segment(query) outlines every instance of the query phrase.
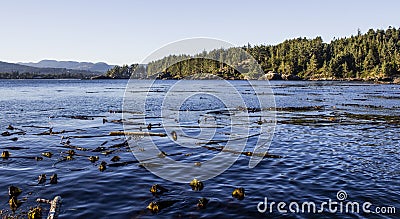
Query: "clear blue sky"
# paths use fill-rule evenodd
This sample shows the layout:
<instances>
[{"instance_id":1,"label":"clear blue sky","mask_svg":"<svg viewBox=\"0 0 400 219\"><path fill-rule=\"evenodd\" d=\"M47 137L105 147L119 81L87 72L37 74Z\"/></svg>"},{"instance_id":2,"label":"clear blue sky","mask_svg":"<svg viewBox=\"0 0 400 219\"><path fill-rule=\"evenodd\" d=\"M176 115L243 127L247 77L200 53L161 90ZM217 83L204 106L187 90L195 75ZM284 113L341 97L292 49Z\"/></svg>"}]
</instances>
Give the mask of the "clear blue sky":
<instances>
[{"instance_id":1,"label":"clear blue sky","mask_svg":"<svg viewBox=\"0 0 400 219\"><path fill-rule=\"evenodd\" d=\"M358 27L364 33L370 28L385 29L389 26L400 27L400 1L376 1L346 0L324 1L311 0L247 1L200 0L196 1L154 1L112 0L108 1L96 0L66 0L62 1L50 0L9 0L0 2L0 61L15 62L38 61L44 59L87 61L95 62L102 61L112 64L118 64L140 62L153 51L170 42L192 37L211 37L227 41L236 45L255 44L276 44L288 38L321 36L326 43L334 37L342 37L356 34Z\"/></svg>"}]
</instances>

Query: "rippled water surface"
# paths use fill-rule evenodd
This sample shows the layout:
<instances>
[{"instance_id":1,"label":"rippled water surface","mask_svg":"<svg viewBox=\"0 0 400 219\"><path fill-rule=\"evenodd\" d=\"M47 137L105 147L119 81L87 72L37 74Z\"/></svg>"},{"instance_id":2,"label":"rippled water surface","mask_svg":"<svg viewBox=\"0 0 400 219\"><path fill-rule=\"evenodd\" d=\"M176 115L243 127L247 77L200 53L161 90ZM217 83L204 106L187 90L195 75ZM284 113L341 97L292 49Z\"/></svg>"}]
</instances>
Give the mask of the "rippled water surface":
<instances>
[{"instance_id":1,"label":"rippled water surface","mask_svg":"<svg viewBox=\"0 0 400 219\"><path fill-rule=\"evenodd\" d=\"M121 80L88 81L72 80L1 80L0 85L1 133L8 132L5 136L0 136L0 151L10 151L10 158L0 160L0 206L3 215L9 214L7 190L9 185L14 185L24 190L19 198L25 201L16 213L23 214L32 206L36 206L36 198L50 199L59 194L63 200L60 218L151 218L155 217L178 218L266 218L272 216L278 218L314 218L323 217L346 218L398 218L400 214L400 119L400 86L342 82L271 82L276 105L268 107L269 112L277 113L275 131L268 154L275 156L266 156L253 170L248 167L250 157L244 154L223 174L205 181L203 191L193 191L188 184L170 182L154 175L137 162L123 136L110 136L109 131L123 131L122 116L122 105L127 81ZM156 141L171 159L189 163L203 162L219 153L218 149L224 146L224 140L231 130L227 125L232 117L223 110L226 105L217 98L233 94L226 92L213 96L206 93L216 87L223 87L220 81L183 81L183 86L190 90L197 86L203 87L202 93L184 101L177 113L180 117L179 124L185 134L196 136L201 122L205 119L204 113L208 113L217 128L213 137L214 142L203 142L193 139L193 147L177 147L169 137L155 137ZM270 202L312 201L320 203L331 199L337 201L336 195L340 189L348 193L345 201L372 202L371 210L378 206L395 206L397 212L393 214L331 214L326 207L321 214L291 213L279 213L276 209L271 213L259 213L256 205L267 197ZM146 106L147 114L153 113L145 123L135 122L135 116L143 115L143 109L138 105L137 112L128 112L135 130L165 133L160 112L159 103L165 93L177 81L159 81ZM257 104L252 104L251 89L245 81L231 81L232 85L242 94L252 107L257 108ZM145 208L151 201L176 201L172 205L162 209L156 215ZM58 173L58 184L37 185L38 175L45 173L48 178L54 173ZM154 196L149 192L150 186L157 183L169 189L165 194ZM246 194L244 200L236 200L230 195L235 187L244 187ZM206 209L199 209L196 205L201 196L210 199ZM258 119L257 110L249 113L251 123L256 128ZM34 160L44 152L52 152L54 156L38 161ZM107 170L101 172L98 167L101 161L107 161ZM71 160L66 160L67 151L73 149L76 153ZM254 86L269 86L265 81L253 81ZM99 161L92 163L88 160L88 156L99 156ZM139 89L145 85L145 81L134 81ZM255 143L256 139L249 138L246 148ZM121 161L111 162L113 156L119 156ZM60 144L65 141L68 136L71 144ZM152 130L147 129L148 123L153 123ZM16 129L8 130L8 125L12 125ZM179 172L174 174L186 176Z\"/></svg>"}]
</instances>

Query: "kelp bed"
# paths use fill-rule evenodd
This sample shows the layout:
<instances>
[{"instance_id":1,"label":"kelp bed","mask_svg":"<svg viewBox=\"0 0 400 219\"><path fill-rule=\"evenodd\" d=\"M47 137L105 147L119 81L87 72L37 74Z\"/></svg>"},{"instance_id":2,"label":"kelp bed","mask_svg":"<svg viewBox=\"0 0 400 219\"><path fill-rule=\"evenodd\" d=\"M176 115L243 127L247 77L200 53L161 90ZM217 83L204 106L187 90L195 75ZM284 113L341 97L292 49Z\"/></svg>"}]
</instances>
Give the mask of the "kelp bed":
<instances>
[{"instance_id":1,"label":"kelp bed","mask_svg":"<svg viewBox=\"0 0 400 219\"><path fill-rule=\"evenodd\" d=\"M110 184L102 187L98 185L105 182L105 177L115 177L120 172L133 169L127 174L140 175L134 182L141 181L142 174L152 175L144 167L154 165L151 161L139 162L131 153L139 148L129 148L128 141L129 137L142 136L150 136L160 142L172 142L161 146L161 152L157 157L167 157L196 166L201 166L203 161L219 153L228 153L240 155L240 165L245 165L243 160L248 161L251 156L260 156L247 147L244 151L235 151L223 150L226 143L225 132L220 132L218 138L209 140L197 139L191 148L177 149L167 134L157 115L149 119L149 124L135 121L138 112L125 111L118 109L104 109L92 113L80 114L78 109L72 112L49 116L48 123L44 122L38 124L32 123L32 119L24 123L2 124L0 140L4 143L0 145L2 171L14 176L3 180L9 184L0 191L1 217L26 218L30 210L41 207L43 217L49 211L49 205L35 202L38 197L50 199L59 194L60 188L65 188L61 195L66 197L62 212L67 215L80 215L85 207L90 206L75 187L80 187L81 183L88 183L82 189L100 191L89 195L98 196L92 199L101 202L102 190L113 189ZM294 84L275 87L278 107L265 109L276 113L278 133L280 142L271 142L273 148L286 146L285 150L290 150L299 144L306 149L313 144L322 144L322 152L334 150L332 141L352 146L347 136L351 136L354 145L368 146L368 150L380 144L392 144L400 139L396 134L387 135L392 137L385 142L375 141L362 141L363 138L375 138L371 131L378 130L376 135L380 135L387 130L395 130L399 127L398 104L387 105L387 102L375 102L376 99L393 102L398 100L399 92L389 95L367 90L362 94L356 92L348 97L342 95L341 87L350 86L341 84L336 87L318 87L311 92L309 84L302 85ZM147 194L135 194L135 200L121 200L139 206L140 211L134 210L137 216L155 213L167 214L179 208L178 213L194 211L205 212L215 210L213 216L217 215L215 208L241 208L240 202L246 206L261 197L261 193L256 197L247 191L265 189L262 182L254 182L235 184L235 174L222 177L217 186L193 179L187 179L192 183L182 186L176 186L155 177L150 177L143 182L147 185L140 184L133 189L142 189L134 192L120 185L115 190L123 188L122 192L118 191L112 194L143 192ZM302 155L296 151L292 157L287 157L288 152L277 149L274 153L266 154L263 162L274 162L285 168L284 164L288 159L299 162L292 165L301 166L309 160L299 161L294 158ZM288 181L279 181L287 187L301 184L292 177L309 165L298 169L288 164L287 172L279 172L272 168L263 170L272 177L287 176ZM367 168L358 166L342 167L352 172L371 170L367 167L390 169L389 165L381 161L374 163L370 160L372 155L367 154L365 158L359 158ZM274 125L273 122L258 117L259 108L238 108L237 111L249 111L254 128L264 124ZM327 142L309 143L306 138L312 138L311 129L326 133ZM22 190L20 196L7 196L8 186L15 186ZM122 127L123 122L138 128L133 133L125 133ZM213 110L212 115L230 117L226 110ZM184 128L195 131L200 127L196 124L179 124ZM215 186L222 191L213 198L216 193L207 193L208 188ZM121 113L132 114L133 121L127 121L122 119ZM81 181L71 182L67 179L76 179L76 175L89 178ZM233 198L234 204L224 206L225 197ZM223 129L225 125L217 124L212 128ZM387 148L390 153L398 154L394 148ZM269 188L280 192L282 188L278 186ZM327 184L333 180L331 176L323 182ZM256 139L258 135L249 135L250 140ZM393 171L388 174L397 176L398 172ZM120 200L115 200L111 204L118 205ZM360 132L359 136L351 135L355 132ZM257 180L265 175L256 175ZM193 189L188 194L185 188ZM336 130L343 132L343 136L337 133ZM358 151L351 151L351 156ZM329 135L337 136L331 139ZM309 177L306 172L303 177ZM255 206L249 206L255 211ZM323 172L317 176L324 176ZM296 197L292 193L290 198ZM181 206L187 208L182 211ZM119 210L115 208L113 214ZM99 210L94 208L91 212ZM252 212L247 209L246 213Z\"/></svg>"},{"instance_id":2,"label":"kelp bed","mask_svg":"<svg viewBox=\"0 0 400 219\"><path fill-rule=\"evenodd\" d=\"M52 127L22 126L17 128L9 124L1 134L1 138L7 138L11 141L18 141L18 136L35 135L41 138L58 137L58 142L54 142L53 150L48 150L41 153L29 154L29 147L23 147L13 146L1 147L2 153L2 164L4 165L15 160L33 160L37 166L47 165L42 160L52 159L51 168L62 168L66 166L76 166L71 163L84 160L88 165L78 168L71 168L71 171L78 171L88 168L97 168L100 174L107 174L107 170L118 171L118 168L130 165L142 166L151 164L151 160L142 163L135 159L132 153L132 148L128 145L129 136L149 136L163 138L168 136L162 132L162 124L138 124L138 132L111 131L107 134L93 135L87 135L84 130L79 129L71 130L57 130ZM396 126L400 126L400 117L396 116L346 113L338 107L331 108L327 116L328 111L324 106L317 106L277 108L270 109L278 114L277 124L284 124L310 126L327 126L367 124L372 125L382 124ZM19 191L24 196L20 199L14 196L10 196L10 210L4 207L0 212L2 218L24 218L32 211L43 206L30 199L38 198L31 196L32 192L28 191ZM265 156L256 154L251 151L235 151L223 150L226 140L210 140L196 144L198 149L187 153L183 152L173 153L162 151L158 157L174 157L174 159L183 160L198 153L204 153L208 151L238 154L245 156ZM32 182L29 186L39 186L63 183L62 175L58 176L55 170L50 179L46 181L46 174L31 177L37 179L36 183ZM75 116L62 116L69 119L88 120L100 120L104 126L110 123L121 124L123 119L110 119L103 116L90 116L79 115ZM151 212L158 212L162 209L170 206L180 200L168 200L160 202L155 201L150 203L147 207ZM149 189L155 195L160 195L169 191L158 184ZM90 139L92 147L82 146L75 143L76 139ZM205 208L208 202L207 196L199 199L198 208ZM264 158L282 158L281 156L267 153ZM110 110L111 117L122 113L122 111ZM238 109L257 113L261 109ZM202 162L196 161L191 164L200 166ZM238 196L239 201L244 198L244 194ZM17 181L13 186L21 186ZM285 116L289 111L291 116ZM235 194L242 192L235 190ZM28 153L19 153L24 150ZM57 180L59 176L62 180Z\"/></svg>"},{"instance_id":3,"label":"kelp bed","mask_svg":"<svg viewBox=\"0 0 400 219\"><path fill-rule=\"evenodd\" d=\"M31 136L40 141L45 139L53 146L39 153L30 153L32 145L24 147L16 146L0 147L2 154L1 162L3 166L11 165L16 160L21 163L34 162L35 169L49 169L52 175L46 174L33 175L29 178L35 179L25 186L17 181L8 186L18 188L21 198L9 195L9 208L1 206L0 214L2 218L40 218L49 210L48 206L35 202L38 197L34 197L34 190L45 190L55 184L64 184L65 171L57 171L66 168L69 172L82 171L94 168L98 169L99 174L106 174L110 171L115 172L119 168L131 165L142 167L146 165L152 165L151 158L143 163L135 159L132 153L133 148L129 146L128 141L136 136L159 138L168 138L167 134L163 132L163 126L159 123L136 123L134 121L128 124L136 124L138 132L126 132L122 130L111 130L107 133L100 134L81 129L60 130L55 127L28 125L14 126L9 124L2 132L0 137L17 143L20 138L27 138ZM195 145L195 150L171 153L163 150L157 157L172 157L177 160L184 160L190 157L202 154L230 153L246 157L259 156L266 158L281 158L281 156L267 153L261 154L250 151L242 151L224 150L224 145L228 140L221 139L217 140L198 141ZM58 117L64 120L78 120L82 123L99 121L103 127L113 123L117 127L121 127L124 119L118 119L122 113L138 113L136 112L124 112L120 110L110 110L103 116L79 115L62 115ZM152 201L147 208L154 213L158 212L162 209L170 206L180 200ZM244 197L244 187L233 191L232 196L241 201ZM159 196L168 191L157 184L153 186L153 194ZM194 180L190 185L195 191L202 190L204 186L202 182ZM205 209L208 202L207 197L202 197L199 201L198 208ZM188 165L201 166L202 161L192 161L188 161ZM90 141L90 146L80 146L79 140ZM212 113L227 116L225 110L220 111L213 111ZM253 109L237 109L241 111L248 110L252 112L260 111ZM264 121L254 122L254 126L260 126ZM172 141L180 137L174 133ZM186 126L191 129L200 128L197 126ZM47 194L48 197L59 195L60 194ZM255 134L247 137L252 138L259 136ZM20 191L19 187L25 188ZM156 117L151 119L160 119Z\"/></svg>"}]
</instances>

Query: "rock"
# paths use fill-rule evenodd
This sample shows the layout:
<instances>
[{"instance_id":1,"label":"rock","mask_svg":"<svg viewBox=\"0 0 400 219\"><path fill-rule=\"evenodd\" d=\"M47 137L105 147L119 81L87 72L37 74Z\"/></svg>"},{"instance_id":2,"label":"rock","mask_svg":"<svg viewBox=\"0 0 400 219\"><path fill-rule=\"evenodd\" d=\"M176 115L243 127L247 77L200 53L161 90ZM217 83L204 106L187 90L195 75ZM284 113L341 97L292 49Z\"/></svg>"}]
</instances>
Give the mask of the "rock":
<instances>
[{"instance_id":1,"label":"rock","mask_svg":"<svg viewBox=\"0 0 400 219\"><path fill-rule=\"evenodd\" d=\"M276 72L269 71L269 72L259 78L259 80L282 80L282 77L280 73L276 73Z\"/></svg>"},{"instance_id":2,"label":"rock","mask_svg":"<svg viewBox=\"0 0 400 219\"><path fill-rule=\"evenodd\" d=\"M301 78L296 75L290 74L284 74L283 76L282 74L282 79L285 80L301 80Z\"/></svg>"},{"instance_id":3,"label":"rock","mask_svg":"<svg viewBox=\"0 0 400 219\"><path fill-rule=\"evenodd\" d=\"M393 81L393 79L389 77L380 77L376 79L378 80L376 81L383 82L389 82Z\"/></svg>"},{"instance_id":4,"label":"rock","mask_svg":"<svg viewBox=\"0 0 400 219\"><path fill-rule=\"evenodd\" d=\"M393 83L398 84L400 84L400 78L395 78L393 81Z\"/></svg>"}]
</instances>

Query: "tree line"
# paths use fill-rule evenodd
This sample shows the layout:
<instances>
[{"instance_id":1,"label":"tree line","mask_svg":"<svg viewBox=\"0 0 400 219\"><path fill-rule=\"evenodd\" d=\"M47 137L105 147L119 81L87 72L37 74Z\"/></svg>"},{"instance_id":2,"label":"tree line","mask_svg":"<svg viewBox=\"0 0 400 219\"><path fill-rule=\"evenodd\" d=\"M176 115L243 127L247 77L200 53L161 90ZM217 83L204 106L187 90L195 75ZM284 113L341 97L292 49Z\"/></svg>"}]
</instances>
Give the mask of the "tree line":
<instances>
[{"instance_id":1,"label":"tree line","mask_svg":"<svg viewBox=\"0 0 400 219\"><path fill-rule=\"evenodd\" d=\"M370 30L363 34L359 31L356 35L333 40L329 43L324 43L320 36L313 39L299 38L287 40L277 45L259 45L253 46L249 44L240 48L253 57L264 72L275 72L290 75L295 75L303 79L358 79L381 80L390 80L400 76L400 29L390 27L385 30ZM214 74L226 79L241 79L245 78L256 79L262 76L250 62L249 58L237 51L238 48L230 48L226 49L217 49L208 52L204 51L193 56L185 55L171 55L159 60L153 61L146 66L136 64L129 66L116 66L105 74L114 78L122 77L127 79L132 73L135 78L145 78L156 73L159 78L180 79L195 74Z\"/></svg>"}]
</instances>

